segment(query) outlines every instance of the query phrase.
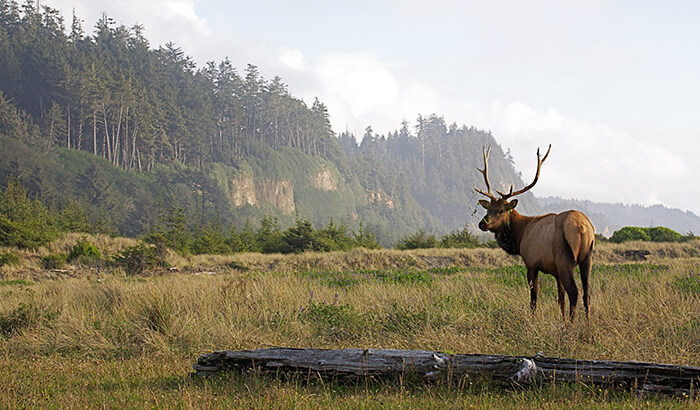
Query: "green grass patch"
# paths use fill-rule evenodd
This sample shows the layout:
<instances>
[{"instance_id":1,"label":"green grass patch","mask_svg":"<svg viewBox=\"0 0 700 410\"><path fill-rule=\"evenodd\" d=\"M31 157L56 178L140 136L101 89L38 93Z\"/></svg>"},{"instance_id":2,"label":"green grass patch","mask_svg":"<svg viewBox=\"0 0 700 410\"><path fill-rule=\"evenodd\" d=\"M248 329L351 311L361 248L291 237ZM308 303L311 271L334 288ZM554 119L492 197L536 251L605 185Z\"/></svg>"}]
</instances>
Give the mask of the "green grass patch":
<instances>
[{"instance_id":1,"label":"green grass patch","mask_svg":"<svg viewBox=\"0 0 700 410\"><path fill-rule=\"evenodd\" d=\"M5 280L0 280L0 286L30 286L34 284L34 282L29 281L21 279L9 279Z\"/></svg>"},{"instance_id":2,"label":"green grass patch","mask_svg":"<svg viewBox=\"0 0 700 410\"><path fill-rule=\"evenodd\" d=\"M527 285L527 271L524 265L509 265L511 266L499 267L489 267L485 268L479 267L472 267L467 270L474 273L479 272L485 274L491 284L502 284L509 287L519 287Z\"/></svg>"},{"instance_id":3,"label":"green grass patch","mask_svg":"<svg viewBox=\"0 0 700 410\"><path fill-rule=\"evenodd\" d=\"M683 292L691 294L700 295L700 273L696 273L692 268L687 276L677 278L670 284L677 289Z\"/></svg>"}]
</instances>

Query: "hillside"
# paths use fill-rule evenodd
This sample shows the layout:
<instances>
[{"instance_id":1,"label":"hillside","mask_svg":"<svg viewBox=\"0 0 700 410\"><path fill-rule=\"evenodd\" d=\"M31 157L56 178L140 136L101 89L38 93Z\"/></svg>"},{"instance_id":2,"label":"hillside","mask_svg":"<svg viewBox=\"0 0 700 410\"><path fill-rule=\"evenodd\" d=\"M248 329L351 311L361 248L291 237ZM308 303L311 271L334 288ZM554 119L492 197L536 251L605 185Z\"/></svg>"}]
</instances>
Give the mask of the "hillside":
<instances>
[{"instance_id":1,"label":"hillside","mask_svg":"<svg viewBox=\"0 0 700 410\"><path fill-rule=\"evenodd\" d=\"M298 213L318 226L333 220L354 229L361 223L376 234L383 245L394 245L398 239L419 229L441 234L474 223L479 218L473 186L484 184L475 168L481 165L481 146L493 145L490 163L493 185L505 189L510 182L521 183L515 170L491 134L467 126L447 125L439 116L418 117L416 127L405 124L385 137L368 131L363 137L333 134L325 105L316 99L310 105L290 94L281 78L263 79L255 65L248 64L241 75L228 59L199 68L172 42L153 50L143 35L144 27L118 25L106 15L97 22L93 35L86 35L79 18L74 17L69 31L64 28L62 15L49 7L36 8L29 2L20 8L16 1L5 1L0 9L0 151L0 184L5 185L10 176L17 176L33 197L58 210L72 205L83 209L101 231L136 236L143 234L168 211L181 208L190 224L242 229L268 215L278 216L282 226L290 226ZM523 210L538 208L530 195L523 197Z\"/></svg>"},{"instance_id":2,"label":"hillside","mask_svg":"<svg viewBox=\"0 0 700 410\"><path fill-rule=\"evenodd\" d=\"M78 206L102 232L141 236L168 212L179 208L192 226L212 225L224 229L243 229L266 216L277 216L282 227L291 226L298 214L320 227L332 220L355 230L360 224L376 234L381 244L389 246L419 229L439 235L468 226L474 231L483 214L472 187L484 185L476 168L482 166L482 146L492 146L489 163L490 179L496 190L524 184L510 157L492 134L466 125L448 124L438 114L418 115L414 123L404 122L386 135L378 135L368 126L363 135L333 134L326 106L316 98L311 104L291 95L281 78L265 79L251 63L240 74L229 58L199 68L172 42L153 50L143 36L143 26L119 26L106 16L97 22L93 35L86 35L79 19L75 17L68 32L63 25L63 17L48 6L37 10L29 3L20 8L15 1L5 1L0 10L0 187L12 176L17 176L33 196L55 210ZM623 226L666 226L681 233L700 232L699 216L658 206L646 207L552 198L536 199L529 192L520 198L519 212L529 215L575 208L587 213L600 233L608 235Z\"/></svg>"}]
</instances>

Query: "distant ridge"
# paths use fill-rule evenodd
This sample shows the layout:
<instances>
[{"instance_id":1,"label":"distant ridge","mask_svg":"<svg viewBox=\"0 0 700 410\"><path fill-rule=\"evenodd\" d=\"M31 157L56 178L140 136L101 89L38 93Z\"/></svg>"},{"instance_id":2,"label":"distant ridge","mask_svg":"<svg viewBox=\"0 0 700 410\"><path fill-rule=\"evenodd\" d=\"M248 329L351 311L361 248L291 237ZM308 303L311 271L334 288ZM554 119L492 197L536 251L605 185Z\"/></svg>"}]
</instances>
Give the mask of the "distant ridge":
<instances>
[{"instance_id":1,"label":"distant ridge","mask_svg":"<svg viewBox=\"0 0 700 410\"><path fill-rule=\"evenodd\" d=\"M596 232L609 237L615 231L625 226L638 226L642 227L663 226L674 230L682 234L693 233L697 235L700 231L700 217L692 212L678 209L668 208L662 205L654 205L650 206L603 203L599 203L586 200L566 199L555 197L536 198L539 204L544 212L559 212L570 209L577 209L587 214L596 228Z\"/></svg>"}]
</instances>

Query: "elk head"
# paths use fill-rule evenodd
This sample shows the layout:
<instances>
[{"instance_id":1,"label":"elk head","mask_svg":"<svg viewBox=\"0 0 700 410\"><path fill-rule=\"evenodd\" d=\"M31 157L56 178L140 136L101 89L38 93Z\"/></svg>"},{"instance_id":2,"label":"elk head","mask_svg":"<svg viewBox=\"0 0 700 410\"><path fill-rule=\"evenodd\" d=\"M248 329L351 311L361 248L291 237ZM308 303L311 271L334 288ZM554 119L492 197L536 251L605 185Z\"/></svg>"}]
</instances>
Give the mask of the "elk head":
<instances>
[{"instance_id":1,"label":"elk head","mask_svg":"<svg viewBox=\"0 0 700 410\"><path fill-rule=\"evenodd\" d=\"M487 190L483 191L475 187L475 191L489 198L489 200L479 200L479 204L487 210L487 213L479 223L479 228L483 231L490 231L498 234L509 228L511 217L511 212L517 205L518 199L509 199L514 196L522 194L534 187L539 177L541 166L549 154L551 147L550 143L547 153L542 159L538 147L537 154L538 163L536 174L534 180L524 188L514 192L512 184L510 190L507 194L496 190L500 197L499 199L492 193L491 186L488 177L488 158L490 151L490 145L488 149L484 146L483 151L484 169L478 169L483 176Z\"/></svg>"}]
</instances>

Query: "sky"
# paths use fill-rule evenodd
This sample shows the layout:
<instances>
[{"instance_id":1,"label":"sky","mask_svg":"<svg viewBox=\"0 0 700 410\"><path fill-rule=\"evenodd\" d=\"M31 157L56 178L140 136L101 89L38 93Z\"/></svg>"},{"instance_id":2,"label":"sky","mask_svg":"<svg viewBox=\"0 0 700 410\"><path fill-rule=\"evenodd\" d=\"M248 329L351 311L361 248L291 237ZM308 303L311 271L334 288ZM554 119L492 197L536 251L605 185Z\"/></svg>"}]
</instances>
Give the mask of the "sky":
<instances>
[{"instance_id":1,"label":"sky","mask_svg":"<svg viewBox=\"0 0 700 410\"><path fill-rule=\"evenodd\" d=\"M350 131L361 138L367 125L380 135L400 128L402 119L414 125L418 115L439 114L448 122L491 131L500 145L511 153L527 184L535 174L537 147L553 146L533 193L537 196L555 196L604 202L649 205L659 204L700 214L700 45L700 1L532 0L528 1L420 0L264 0L232 1L210 0L41 0L41 4L61 10L68 27L74 12L82 20L85 31L90 34L102 12L125 26L143 24L152 49L172 41L201 68L208 61L218 62L228 57L241 74L248 63L256 65L264 78L282 77L291 94L311 104L316 96L327 105L334 132Z\"/></svg>"}]
</instances>

